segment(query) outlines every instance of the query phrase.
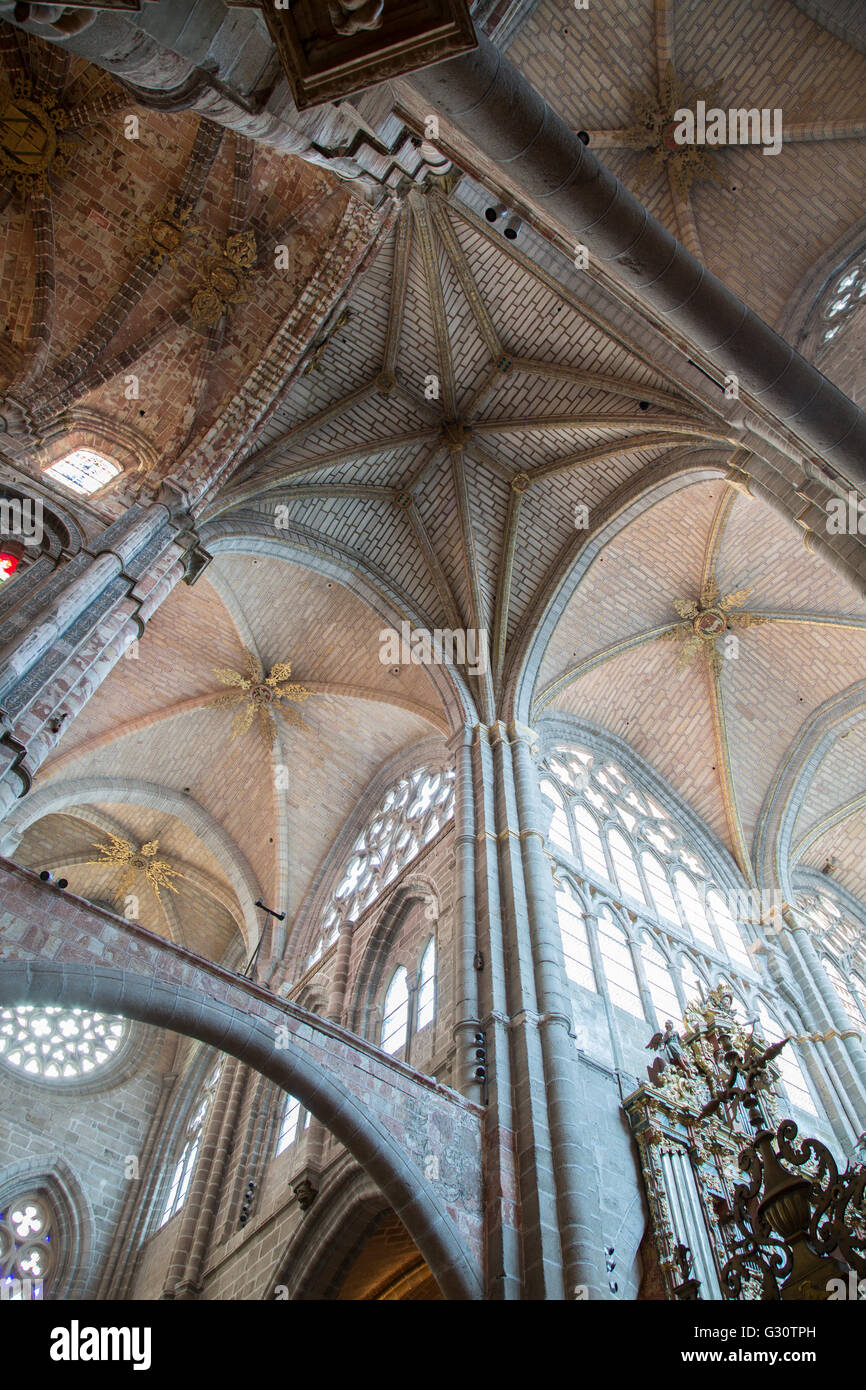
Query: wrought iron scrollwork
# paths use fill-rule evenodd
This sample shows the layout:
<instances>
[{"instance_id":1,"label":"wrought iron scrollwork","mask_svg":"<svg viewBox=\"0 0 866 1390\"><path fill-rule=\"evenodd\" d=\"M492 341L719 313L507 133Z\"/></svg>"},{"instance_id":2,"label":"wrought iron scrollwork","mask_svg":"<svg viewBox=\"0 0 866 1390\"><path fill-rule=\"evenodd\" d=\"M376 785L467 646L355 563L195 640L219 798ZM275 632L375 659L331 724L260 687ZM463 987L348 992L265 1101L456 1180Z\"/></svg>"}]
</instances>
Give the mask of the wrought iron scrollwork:
<instances>
[{"instance_id":1,"label":"wrought iron scrollwork","mask_svg":"<svg viewBox=\"0 0 866 1390\"><path fill-rule=\"evenodd\" d=\"M729 1067L727 1084L703 1107L702 1116L708 1116L732 1100L744 1105L756 1132L739 1156L739 1167L747 1179L736 1186L731 1210L739 1236L722 1271L722 1283L730 1298L742 1297L745 1280L760 1280L762 1300L827 1299L830 1282L853 1270L866 1273L866 1236L864 1198L866 1191L866 1168L858 1166L840 1175L833 1155L821 1141L811 1137L799 1139L798 1127L790 1117L782 1120L775 1131L767 1128L760 1097L767 1089L767 1067L786 1044L787 1039L762 1051L752 1042L740 1052L729 1046L724 1058Z\"/></svg>"}]
</instances>

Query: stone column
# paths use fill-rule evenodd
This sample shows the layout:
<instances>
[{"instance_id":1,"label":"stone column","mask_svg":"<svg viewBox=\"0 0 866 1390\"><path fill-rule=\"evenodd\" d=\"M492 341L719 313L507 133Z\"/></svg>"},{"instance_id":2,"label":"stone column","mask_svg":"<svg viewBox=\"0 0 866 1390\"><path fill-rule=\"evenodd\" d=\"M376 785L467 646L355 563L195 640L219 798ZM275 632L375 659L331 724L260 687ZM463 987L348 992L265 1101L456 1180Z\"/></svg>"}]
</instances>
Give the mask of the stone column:
<instances>
[{"instance_id":1,"label":"stone column","mask_svg":"<svg viewBox=\"0 0 866 1390\"><path fill-rule=\"evenodd\" d=\"M517 803L511 744L506 727L499 721L488 730L492 756L496 846L501 893L501 941L506 966L504 1000L510 1064L513 1128L520 1199L522 1298L552 1300L563 1298L563 1267L549 1106L545 1088L550 1082L546 1065L546 1010L539 1005L538 985L549 986L548 959L534 958L526 876Z\"/></svg>"},{"instance_id":2,"label":"stone column","mask_svg":"<svg viewBox=\"0 0 866 1390\"><path fill-rule=\"evenodd\" d=\"M478 1010L486 1043L487 1065L487 1104L484 1122L484 1184L486 1295L487 1299L518 1300L522 1292L521 1199L517 1158L517 1123L513 1094L507 987L508 971L502 925L501 898L497 851L493 761L489 731L479 724L473 731L471 749L471 796L474 812L475 844L474 848Z\"/></svg>"},{"instance_id":3,"label":"stone column","mask_svg":"<svg viewBox=\"0 0 866 1390\"><path fill-rule=\"evenodd\" d=\"M0 817L29 789L34 775L65 732L69 721L86 703L180 579L193 582L209 557L199 548L182 492L174 484L162 488L159 500L146 506L135 505L118 521L109 526L90 551L79 552L57 575L62 581L46 604L38 595L25 597L12 612L18 629L0 645Z\"/></svg>"},{"instance_id":4,"label":"stone column","mask_svg":"<svg viewBox=\"0 0 866 1390\"><path fill-rule=\"evenodd\" d=\"M292 1177L292 1187L302 1210L307 1210L318 1194L321 1178L324 1143L328 1131L320 1121L312 1116L305 1140L305 1161L301 1170ZM329 1021L340 1024L342 1019L349 973L354 926L353 922L344 919L340 925L337 947L324 1016Z\"/></svg>"},{"instance_id":5,"label":"stone column","mask_svg":"<svg viewBox=\"0 0 866 1390\"><path fill-rule=\"evenodd\" d=\"M180 1226L162 1292L163 1300L185 1300L197 1298L201 1290L199 1281L221 1188L227 1153L242 1091L244 1066L236 1059L227 1056L205 1124L194 1170L180 1218Z\"/></svg>"},{"instance_id":6,"label":"stone column","mask_svg":"<svg viewBox=\"0 0 866 1390\"><path fill-rule=\"evenodd\" d=\"M454 829L456 872L453 934L454 1004L453 1040L455 1044L454 1087L470 1099L480 1103L483 1085L475 1077L477 1066L475 1034L480 1030L478 990L475 872L475 816L472 753L473 731L468 726L458 732L450 744L455 760L455 804Z\"/></svg>"},{"instance_id":7,"label":"stone column","mask_svg":"<svg viewBox=\"0 0 866 1390\"><path fill-rule=\"evenodd\" d=\"M603 1289L598 1277L598 1263L591 1254L602 1247L586 1195L592 1191L595 1168L582 1136L586 1129L586 1116L581 1112L579 1067L572 1031L572 1012L550 863L544 853L543 816L534 757L536 738L532 731L513 724L509 730L514 768L515 796L526 891L527 930L536 990L540 1038L558 1222L565 1282L564 1297L573 1297L575 1286L583 1285L597 1296Z\"/></svg>"}]
</instances>

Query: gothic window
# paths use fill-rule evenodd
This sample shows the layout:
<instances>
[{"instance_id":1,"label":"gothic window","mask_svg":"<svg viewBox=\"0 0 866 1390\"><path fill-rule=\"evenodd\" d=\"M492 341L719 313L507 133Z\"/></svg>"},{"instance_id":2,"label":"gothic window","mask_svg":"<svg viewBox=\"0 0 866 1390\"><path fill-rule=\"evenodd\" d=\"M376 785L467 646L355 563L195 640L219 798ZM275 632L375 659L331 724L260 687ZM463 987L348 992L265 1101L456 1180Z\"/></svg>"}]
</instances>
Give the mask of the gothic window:
<instances>
[{"instance_id":1,"label":"gothic window","mask_svg":"<svg viewBox=\"0 0 866 1390\"><path fill-rule=\"evenodd\" d=\"M561 795L553 783L546 779L540 782L540 791L554 803L554 809L548 834L552 843L558 847L570 853L572 848L567 818L563 805Z\"/></svg>"},{"instance_id":2,"label":"gothic window","mask_svg":"<svg viewBox=\"0 0 866 1390\"><path fill-rule=\"evenodd\" d=\"M838 967L830 957L826 955L822 958L824 966L836 992L850 1020L855 1027L862 1026L863 1020L851 989L847 981Z\"/></svg>"},{"instance_id":3,"label":"gothic window","mask_svg":"<svg viewBox=\"0 0 866 1390\"><path fill-rule=\"evenodd\" d=\"M623 892L627 896L645 902L645 897L631 849L621 833L615 830L610 833L608 841L613 861L616 877Z\"/></svg>"},{"instance_id":4,"label":"gothic window","mask_svg":"<svg viewBox=\"0 0 866 1390\"><path fill-rule=\"evenodd\" d=\"M609 881L607 863L596 818L584 805L578 804L573 811L577 830L581 857L588 872Z\"/></svg>"},{"instance_id":5,"label":"gothic window","mask_svg":"<svg viewBox=\"0 0 866 1390\"><path fill-rule=\"evenodd\" d=\"M78 448L45 470L47 475L59 481L80 494L91 495L97 492L122 471L117 463L98 452L85 448Z\"/></svg>"},{"instance_id":6,"label":"gothic window","mask_svg":"<svg viewBox=\"0 0 866 1390\"><path fill-rule=\"evenodd\" d=\"M780 1071L782 1085L791 1104L817 1117L818 1112L795 1049L797 1045L793 1042L789 1042L775 1060ZM787 1034L763 1002L759 999L757 1011L759 1029L769 1043L778 1041Z\"/></svg>"},{"instance_id":7,"label":"gothic window","mask_svg":"<svg viewBox=\"0 0 866 1390\"><path fill-rule=\"evenodd\" d=\"M821 312L820 344L825 345L838 336L844 325L866 300L866 257L848 264L839 274L824 296Z\"/></svg>"},{"instance_id":8,"label":"gothic window","mask_svg":"<svg viewBox=\"0 0 866 1390\"><path fill-rule=\"evenodd\" d=\"M733 963L749 967L751 963L735 921L722 896L716 889L710 889L706 894L706 904L716 925L720 937L729 957Z\"/></svg>"},{"instance_id":9,"label":"gothic window","mask_svg":"<svg viewBox=\"0 0 866 1390\"><path fill-rule=\"evenodd\" d=\"M223 1058L219 1059L199 1092L186 1128L184 1145L177 1160L163 1210L157 1228L164 1226L184 1205L197 1159L206 1122L223 1067Z\"/></svg>"},{"instance_id":10,"label":"gothic window","mask_svg":"<svg viewBox=\"0 0 866 1390\"><path fill-rule=\"evenodd\" d=\"M641 1020L645 1017L634 967L625 931L614 919L611 910L605 907L598 914L598 938L609 995L613 1003Z\"/></svg>"},{"instance_id":11,"label":"gothic window","mask_svg":"<svg viewBox=\"0 0 866 1390\"><path fill-rule=\"evenodd\" d=\"M696 886L691 876L681 869L674 874L674 882L682 907L685 919L696 941L700 944L715 948L715 942Z\"/></svg>"},{"instance_id":12,"label":"gothic window","mask_svg":"<svg viewBox=\"0 0 866 1390\"><path fill-rule=\"evenodd\" d=\"M690 957L686 955L682 955L679 960L679 970L685 1001L690 1002L706 994L708 989L707 982L703 975L699 973Z\"/></svg>"},{"instance_id":13,"label":"gothic window","mask_svg":"<svg viewBox=\"0 0 866 1390\"><path fill-rule=\"evenodd\" d=\"M407 1036L409 1012L409 999L407 971L404 967L399 967L393 975L384 1000L380 1045L383 1050L392 1054L398 1052L405 1044Z\"/></svg>"},{"instance_id":14,"label":"gothic window","mask_svg":"<svg viewBox=\"0 0 866 1390\"><path fill-rule=\"evenodd\" d=\"M669 882L659 859L652 851L646 850L641 857L641 862L654 906L660 918L675 925L679 924L679 916Z\"/></svg>"},{"instance_id":15,"label":"gothic window","mask_svg":"<svg viewBox=\"0 0 866 1390\"><path fill-rule=\"evenodd\" d=\"M309 1126L311 1119L311 1113L302 1107L300 1101L294 1097L287 1095L284 1103L275 1151L277 1156L293 1145L300 1136Z\"/></svg>"},{"instance_id":16,"label":"gothic window","mask_svg":"<svg viewBox=\"0 0 866 1390\"><path fill-rule=\"evenodd\" d=\"M422 956L419 972L417 1002L416 1031L419 1031L433 1021L435 1010L435 971L436 963L435 940L431 938Z\"/></svg>"},{"instance_id":17,"label":"gothic window","mask_svg":"<svg viewBox=\"0 0 866 1390\"><path fill-rule=\"evenodd\" d=\"M866 981L861 973L866 945L866 927L854 914L849 907L833 900L827 892L807 892L797 893L796 906L801 917L805 917L830 980L846 1012L855 1028L862 1029L866 1018Z\"/></svg>"},{"instance_id":18,"label":"gothic window","mask_svg":"<svg viewBox=\"0 0 866 1390\"><path fill-rule=\"evenodd\" d=\"M323 914L320 937L306 963L307 970L336 939L341 918L353 922L373 903L397 876L435 836L454 813L454 768L423 768L402 777L390 787L354 844L342 876Z\"/></svg>"},{"instance_id":19,"label":"gothic window","mask_svg":"<svg viewBox=\"0 0 866 1390\"><path fill-rule=\"evenodd\" d=\"M25 1191L0 1210L0 1281L5 1287L3 1297L14 1301L44 1297L58 1263L57 1232L56 1223L50 1204L40 1191ZM33 1281L42 1281L38 1289Z\"/></svg>"},{"instance_id":20,"label":"gothic window","mask_svg":"<svg viewBox=\"0 0 866 1390\"><path fill-rule=\"evenodd\" d=\"M674 983L667 960L657 946L645 932L641 938L640 947L644 974L660 1028L669 1018L677 1026L682 1022L681 1011Z\"/></svg>"},{"instance_id":21,"label":"gothic window","mask_svg":"<svg viewBox=\"0 0 866 1390\"><path fill-rule=\"evenodd\" d=\"M582 912L570 887L566 886L557 892L558 919L561 932L566 973L569 979L589 990L596 991L596 985L586 925Z\"/></svg>"},{"instance_id":22,"label":"gothic window","mask_svg":"<svg viewBox=\"0 0 866 1390\"><path fill-rule=\"evenodd\" d=\"M93 1074L110 1062L127 1036L128 1025L124 1019L105 1015L84 1009L69 1009L26 1005L0 1010L0 1056L9 1066L30 1076L53 1082L73 1081Z\"/></svg>"},{"instance_id":23,"label":"gothic window","mask_svg":"<svg viewBox=\"0 0 866 1390\"><path fill-rule=\"evenodd\" d=\"M753 974L751 962L735 913L666 811L613 762L587 749L559 747L550 753L540 765L540 787L555 806L548 838L553 853L574 876L610 895L610 885L617 885L624 900L638 909L638 927L650 927L658 937L661 947L679 937L706 953L705 972L714 973L722 960ZM560 910L562 928L572 917ZM688 999L695 996L684 983ZM571 947L564 941L567 956Z\"/></svg>"}]
</instances>

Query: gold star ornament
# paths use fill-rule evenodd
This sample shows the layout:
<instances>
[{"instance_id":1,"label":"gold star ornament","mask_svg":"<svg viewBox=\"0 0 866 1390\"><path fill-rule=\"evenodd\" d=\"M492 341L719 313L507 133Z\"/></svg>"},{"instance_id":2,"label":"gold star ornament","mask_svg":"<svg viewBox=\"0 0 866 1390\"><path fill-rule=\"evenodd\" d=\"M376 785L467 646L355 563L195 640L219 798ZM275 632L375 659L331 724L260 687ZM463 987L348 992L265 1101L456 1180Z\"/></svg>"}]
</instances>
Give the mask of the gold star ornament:
<instances>
[{"instance_id":1,"label":"gold star ornament","mask_svg":"<svg viewBox=\"0 0 866 1390\"><path fill-rule=\"evenodd\" d=\"M301 703L313 693L297 683L289 681L291 662L275 664L266 677L261 662L251 653L247 652L246 673L232 668L214 668L215 675L222 685L233 687L228 693L218 696L210 703L214 706L240 705L232 722L230 740L247 732L255 720L268 745L272 747L276 734L275 711L279 709L283 716L292 727L308 730L309 727L291 707L291 703Z\"/></svg>"},{"instance_id":2,"label":"gold star ornament","mask_svg":"<svg viewBox=\"0 0 866 1390\"><path fill-rule=\"evenodd\" d=\"M94 844L103 858L86 862L95 865L107 865L124 868L124 872L117 888L117 897L123 897L131 890L140 874L144 874L147 882L153 889L159 901L161 887L178 893L171 879L184 876L180 871L173 869L167 861L156 858L158 847L158 839L144 844L136 851L131 843L108 831L110 844Z\"/></svg>"},{"instance_id":3,"label":"gold star ornament","mask_svg":"<svg viewBox=\"0 0 866 1390\"><path fill-rule=\"evenodd\" d=\"M658 96L649 97L639 92L631 92L631 123L625 132L624 141L630 148L643 152L634 180L636 189L646 189L661 170L668 169L678 196L687 199L693 183L703 180L723 184L724 180L716 166L713 153L706 146L693 144L677 144L674 136L676 111L694 107L699 99L711 107L720 84L716 83L711 89L695 91L688 101L685 87L669 61L660 83Z\"/></svg>"},{"instance_id":4,"label":"gold star ornament","mask_svg":"<svg viewBox=\"0 0 866 1390\"><path fill-rule=\"evenodd\" d=\"M705 654L713 672L718 674L722 665L722 655L716 645L717 638L733 627L746 628L766 621L749 612L732 612L742 607L751 592L751 587L733 591L722 596L715 578L711 576L703 586L698 600L674 599L674 607L683 620L666 637L682 642L678 663L679 670L688 665L701 653Z\"/></svg>"}]
</instances>

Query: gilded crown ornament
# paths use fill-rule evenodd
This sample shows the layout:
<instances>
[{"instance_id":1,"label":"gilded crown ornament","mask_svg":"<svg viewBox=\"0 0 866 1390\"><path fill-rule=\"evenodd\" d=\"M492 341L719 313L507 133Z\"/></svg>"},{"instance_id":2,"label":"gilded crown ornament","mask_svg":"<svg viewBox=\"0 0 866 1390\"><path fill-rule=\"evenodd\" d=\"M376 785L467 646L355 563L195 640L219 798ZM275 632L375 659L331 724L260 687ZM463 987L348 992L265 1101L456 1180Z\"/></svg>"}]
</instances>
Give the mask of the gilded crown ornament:
<instances>
[{"instance_id":1,"label":"gilded crown ornament","mask_svg":"<svg viewBox=\"0 0 866 1390\"><path fill-rule=\"evenodd\" d=\"M232 668L213 668L220 683L234 688L210 702L213 706L241 705L232 721L230 741L249 730L255 720L269 747L273 745L276 734L275 710L279 709L292 727L308 730L309 727L291 707L291 702L301 703L313 693L297 683L290 682L291 664L287 662L274 665L266 677L261 662L252 653L247 652L246 673Z\"/></svg>"},{"instance_id":2,"label":"gilded crown ornament","mask_svg":"<svg viewBox=\"0 0 866 1390\"><path fill-rule=\"evenodd\" d=\"M142 873L160 901L160 888L167 888L176 893L177 889L171 880L185 876L165 861L156 857L159 844L158 840L145 843L137 851L129 841L109 832L109 844L93 844L103 857L85 862L89 864L118 867L122 867L124 871L116 891L118 897L124 897L133 887Z\"/></svg>"},{"instance_id":3,"label":"gilded crown ornament","mask_svg":"<svg viewBox=\"0 0 866 1390\"><path fill-rule=\"evenodd\" d=\"M170 197L146 224L140 224L139 229L130 240L129 250L138 257L150 257L158 269L166 260L170 266L188 254L190 240L200 233L201 227L189 223L192 207Z\"/></svg>"}]
</instances>

